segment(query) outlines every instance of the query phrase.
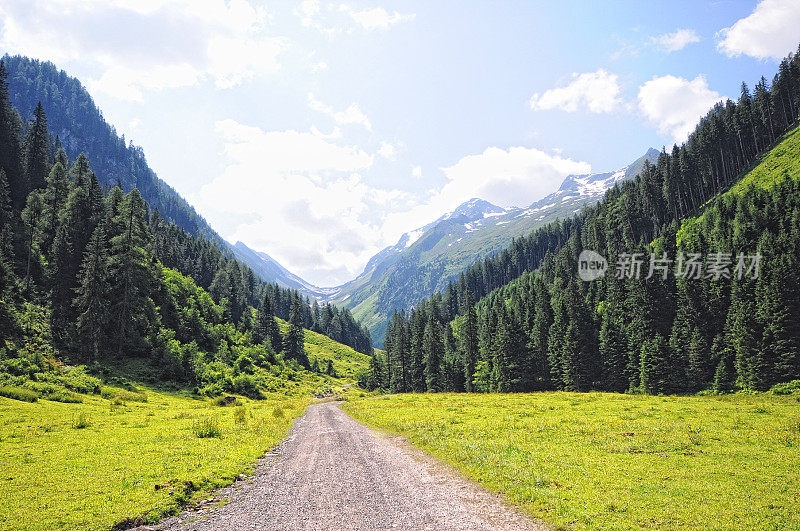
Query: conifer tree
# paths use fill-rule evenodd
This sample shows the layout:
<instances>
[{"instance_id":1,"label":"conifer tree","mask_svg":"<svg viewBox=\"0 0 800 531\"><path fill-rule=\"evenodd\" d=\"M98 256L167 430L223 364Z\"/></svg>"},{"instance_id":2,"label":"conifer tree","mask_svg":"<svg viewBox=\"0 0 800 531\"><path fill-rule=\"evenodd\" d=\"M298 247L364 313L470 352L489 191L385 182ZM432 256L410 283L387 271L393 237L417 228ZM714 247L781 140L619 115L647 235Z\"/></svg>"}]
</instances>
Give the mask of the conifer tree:
<instances>
[{"instance_id":1,"label":"conifer tree","mask_svg":"<svg viewBox=\"0 0 800 531\"><path fill-rule=\"evenodd\" d=\"M261 307L257 310L254 331L254 335L257 342L268 342L272 349L277 352L281 351L282 339L278 325L275 317L271 298L268 292L265 292Z\"/></svg>"},{"instance_id":2,"label":"conifer tree","mask_svg":"<svg viewBox=\"0 0 800 531\"><path fill-rule=\"evenodd\" d=\"M14 215L8 183L5 171L0 168L0 252L3 256L8 266L13 262L13 233Z\"/></svg>"},{"instance_id":3,"label":"conifer tree","mask_svg":"<svg viewBox=\"0 0 800 531\"><path fill-rule=\"evenodd\" d=\"M474 392L474 387L472 382L475 371L478 358L478 329L477 316L474 305L474 299L470 290L467 290L465 301L466 310L465 321L461 340L463 353L464 365L465 388L467 392Z\"/></svg>"},{"instance_id":4,"label":"conifer tree","mask_svg":"<svg viewBox=\"0 0 800 531\"><path fill-rule=\"evenodd\" d=\"M300 296L295 292L292 297L289 321L290 327L283 340L283 346L284 358L288 360L296 360L300 366L306 368L310 367L308 358L305 351L304 342L303 317L302 312Z\"/></svg>"},{"instance_id":5,"label":"conifer tree","mask_svg":"<svg viewBox=\"0 0 800 531\"><path fill-rule=\"evenodd\" d=\"M429 392L437 392L442 390L442 363L444 356L444 346L442 342L442 335L437 322L432 316L430 316L424 330L423 344L424 360L424 371L426 390Z\"/></svg>"},{"instance_id":6,"label":"conifer tree","mask_svg":"<svg viewBox=\"0 0 800 531\"><path fill-rule=\"evenodd\" d=\"M26 206L21 215L26 231L26 263L24 281L26 291L30 290L30 284L33 273L32 269L38 265L38 260L34 258L35 247L38 243L44 211L44 205L41 195L38 191L33 191L28 196Z\"/></svg>"},{"instance_id":7,"label":"conifer tree","mask_svg":"<svg viewBox=\"0 0 800 531\"><path fill-rule=\"evenodd\" d=\"M153 304L149 294L152 288L151 253L151 238L146 221L146 207L137 189L134 188L124 199L114 225L122 231L111 236L111 282L114 287L113 297L115 301L113 312L116 328L115 342L120 357L126 347L136 351L143 347L142 341L146 337L150 323L147 315Z\"/></svg>"},{"instance_id":8,"label":"conifer tree","mask_svg":"<svg viewBox=\"0 0 800 531\"><path fill-rule=\"evenodd\" d=\"M44 212L42 234L42 250L49 260L52 247L59 224L59 216L66 203L69 189L69 184L65 168L60 162L56 162L51 169L47 177L46 187L43 194L44 208Z\"/></svg>"},{"instance_id":9,"label":"conifer tree","mask_svg":"<svg viewBox=\"0 0 800 531\"><path fill-rule=\"evenodd\" d=\"M666 393L670 391L668 345L661 335L656 335L654 338L646 340L642 345L640 350L641 362L641 368L640 387L643 392L654 394Z\"/></svg>"},{"instance_id":10,"label":"conifer tree","mask_svg":"<svg viewBox=\"0 0 800 531\"><path fill-rule=\"evenodd\" d=\"M81 350L85 357L83 362L90 363L97 360L106 339L109 314L108 310L111 304L109 297L109 260L104 227L101 223L95 230L84 253L84 257L80 272L80 280L76 292L77 296L73 302L78 312L77 325L77 330L80 343L84 346Z\"/></svg>"},{"instance_id":11,"label":"conifer tree","mask_svg":"<svg viewBox=\"0 0 800 531\"><path fill-rule=\"evenodd\" d=\"M39 102L34 112L34 118L28 131L24 144L24 169L26 174L27 182L31 190L39 190L45 187L50 167L49 158L49 135L47 129L47 120L41 102Z\"/></svg>"},{"instance_id":12,"label":"conifer tree","mask_svg":"<svg viewBox=\"0 0 800 531\"><path fill-rule=\"evenodd\" d=\"M8 75L4 62L0 59L0 170L5 172L13 204L18 213L23 207L29 190L20 162L21 151L20 147L19 132L15 116L16 112L13 108L10 101L7 81Z\"/></svg>"}]
</instances>

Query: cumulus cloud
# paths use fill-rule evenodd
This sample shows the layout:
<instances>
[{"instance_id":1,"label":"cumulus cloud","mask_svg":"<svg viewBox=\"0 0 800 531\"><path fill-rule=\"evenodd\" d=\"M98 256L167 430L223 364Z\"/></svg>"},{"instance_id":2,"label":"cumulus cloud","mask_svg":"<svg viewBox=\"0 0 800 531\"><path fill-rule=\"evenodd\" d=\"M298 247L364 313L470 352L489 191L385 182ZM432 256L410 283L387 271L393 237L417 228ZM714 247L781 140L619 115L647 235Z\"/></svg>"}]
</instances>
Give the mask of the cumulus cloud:
<instances>
[{"instance_id":1,"label":"cumulus cloud","mask_svg":"<svg viewBox=\"0 0 800 531\"><path fill-rule=\"evenodd\" d=\"M383 141L378 151L378 154L385 158L389 160L395 160L397 157L397 148L393 144Z\"/></svg>"},{"instance_id":2,"label":"cumulus cloud","mask_svg":"<svg viewBox=\"0 0 800 531\"><path fill-rule=\"evenodd\" d=\"M391 213L386 218L383 229L387 239L397 238L405 231L436 219L443 213L474 197L478 197L503 207L526 206L556 190L567 175L590 173L591 167L587 162L580 162L555 154L550 154L534 148L518 147L503 148L489 147L481 153L463 157L451 166L442 168L447 180L443 187L437 190L431 190L427 200L416 205L406 211ZM412 172L421 174L421 168L418 173L416 167Z\"/></svg>"},{"instance_id":3,"label":"cumulus cloud","mask_svg":"<svg viewBox=\"0 0 800 531\"><path fill-rule=\"evenodd\" d=\"M545 110L558 109L570 112L574 112L583 107L594 113L605 113L612 112L621 103L618 76L603 69L599 69L595 72L581 73L573 73L570 82L565 86L547 90L542 94L537 93L532 96L529 102L530 108L534 110Z\"/></svg>"},{"instance_id":4,"label":"cumulus cloud","mask_svg":"<svg viewBox=\"0 0 800 531\"><path fill-rule=\"evenodd\" d=\"M356 10L345 4L341 4L339 8L341 12L345 13L360 26L366 30L387 29L392 26L399 23L411 21L415 18L415 14L401 14L395 11L391 14L381 7L363 10Z\"/></svg>"},{"instance_id":5,"label":"cumulus cloud","mask_svg":"<svg viewBox=\"0 0 800 531\"><path fill-rule=\"evenodd\" d=\"M795 0L762 0L750 15L739 20L730 27L722 29L718 34L719 41L717 45L718 50L730 57L734 57L744 54L760 59L780 59L796 49L798 42L798 28L800 28L800 3Z\"/></svg>"},{"instance_id":6,"label":"cumulus cloud","mask_svg":"<svg viewBox=\"0 0 800 531\"><path fill-rule=\"evenodd\" d=\"M356 146L343 145L340 140L316 131L304 132L294 130L268 131L227 119L216 122L216 131L224 146L225 170L201 190L197 204L212 223L218 218L223 219L233 214L240 215L241 222L225 236L233 241L240 240L257 249L264 250L288 267L310 281L318 283L341 283L358 274L370 257L383 246L381 217L385 211L406 206L409 198L403 191L379 189L369 186L359 173L373 166L375 157Z\"/></svg>"},{"instance_id":7,"label":"cumulus cloud","mask_svg":"<svg viewBox=\"0 0 800 531\"><path fill-rule=\"evenodd\" d=\"M356 103L351 103L344 111L336 111L330 106L325 104L316 98L313 93L309 93L308 96L309 107L313 110L320 112L329 116L335 120L338 124L356 124L361 125L370 132L372 130L372 126L367 116L364 114Z\"/></svg>"},{"instance_id":8,"label":"cumulus cloud","mask_svg":"<svg viewBox=\"0 0 800 531\"><path fill-rule=\"evenodd\" d=\"M678 51L690 44L695 43L700 41L700 38L693 29L680 29L674 32L661 35L652 38L652 41L660 48L668 53Z\"/></svg>"},{"instance_id":9,"label":"cumulus cloud","mask_svg":"<svg viewBox=\"0 0 800 531\"><path fill-rule=\"evenodd\" d=\"M713 105L724 99L719 93L710 89L705 78L701 75L690 81L686 79L670 75L656 77L640 86L638 96L638 108L648 121L656 127L661 134L671 137L674 142L679 143L685 141L693 130L698 122L710 109Z\"/></svg>"},{"instance_id":10,"label":"cumulus cloud","mask_svg":"<svg viewBox=\"0 0 800 531\"><path fill-rule=\"evenodd\" d=\"M194 2L186 0L156 0L149 2L119 0L112 3L95 0L8 0L0 8L0 22L3 28L0 47L9 52L44 58L60 63L79 62L101 73L86 81L93 91L103 92L122 99L142 100L144 90L158 90L193 85L204 79L211 79L220 88L232 87L254 76L256 72L270 72L280 69L278 58L288 44L282 39L265 35L264 28L269 16L264 7L255 7L244 0Z\"/></svg>"}]
</instances>

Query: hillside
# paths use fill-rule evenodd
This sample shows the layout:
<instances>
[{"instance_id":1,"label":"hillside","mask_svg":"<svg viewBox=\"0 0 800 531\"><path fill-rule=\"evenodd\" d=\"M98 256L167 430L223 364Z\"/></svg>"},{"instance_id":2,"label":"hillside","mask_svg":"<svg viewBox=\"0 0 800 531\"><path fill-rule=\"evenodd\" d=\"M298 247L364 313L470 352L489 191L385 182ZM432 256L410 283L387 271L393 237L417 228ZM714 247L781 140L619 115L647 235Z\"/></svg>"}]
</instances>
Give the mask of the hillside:
<instances>
[{"instance_id":1,"label":"hillside","mask_svg":"<svg viewBox=\"0 0 800 531\"><path fill-rule=\"evenodd\" d=\"M254 256L251 250L226 243L191 205L149 167L143 150L119 136L113 126L108 123L88 92L79 80L58 69L54 64L24 57L7 55L2 58L8 73L10 101L22 118L23 128L27 123L27 117L32 116L37 103L41 102L46 115L48 128L53 140L50 149L52 158L58 148L63 148L70 159L76 159L81 152L89 159L102 187L107 189L118 183L125 192L137 188L145 201L166 220L172 222L193 236L206 238L253 270L262 281L301 291L304 295L317 296L316 291L262 252Z\"/></svg>"},{"instance_id":2,"label":"hillside","mask_svg":"<svg viewBox=\"0 0 800 531\"><path fill-rule=\"evenodd\" d=\"M625 182L606 193L602 201L566 223L548 226L460 276L454 289L421 302L408 316L395 316L387 335L387 353L373 372L373 385L397 391L516 391L549 390L663 393L729 392L738 389L765 390L800 378L800 286L790 280L800 266L800 186L798 166L799 138L796 108L785 103L800 97L800 71L783 68L770 88L762 78L753 97L744 83L739 101L717 104L699 124L686 143L660 155L656 165L645 165L639 178ZM608 270L591 280L578 277L580 253L589 249L607 259ZM748 124L748 137L738 135L740 124Z\"/></svg>"},{"instance_id":3,"label":"hillside","mask_svg":"<svg viewBox=\"0 0 800 531\"><path fill-rule=\"evenodd\" d=\"M640 173L646 161L653 164L660 154L652 148L631 164L612 172L567 176L558 190L525 208L507 210L479 199L472 199L433 222L403 235L396 245L386 248L372 258L361 275L326 297L330 301L351 309L355 317L368 327L373 338L378 344L382 341L390 315L395 310L407 310L436 291L443 290L471 265L508 247L512 240L529 234L538 228L562 219L570 218L583 208L600 200L608 189L618 183L628 181Z\"/></svg>"}]
</instances>

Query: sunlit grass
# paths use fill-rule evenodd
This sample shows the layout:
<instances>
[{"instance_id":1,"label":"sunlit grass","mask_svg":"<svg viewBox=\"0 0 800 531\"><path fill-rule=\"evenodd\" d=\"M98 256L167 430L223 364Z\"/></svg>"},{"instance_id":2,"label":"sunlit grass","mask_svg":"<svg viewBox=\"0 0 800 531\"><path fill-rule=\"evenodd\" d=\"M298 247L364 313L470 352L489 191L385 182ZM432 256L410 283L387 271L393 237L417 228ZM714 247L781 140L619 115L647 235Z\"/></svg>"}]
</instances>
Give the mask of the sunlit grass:
<instances>
[{"instance_id":1,"label":"sunlit grass","mask_svg":"<svg viewBox=\"0 0 800 531\"><path fill-rule=\"evenodd\" d=\"M562 392L506 395L402 395L379 399L351 401L343 406L356 419L407 437L413 443L449 463L490 490L497 491L535 517L557 527L605 529L800 529L800 401L797 396L657 397L598 393L580 394Z\"/></svg>"},{"instance_id":2,"label":"sunlit grass","mask_svg":"<svg viewBox=\"0 0 800 531\"><path fill-rule=\"evenodd\" d=\"M279 395L260 401L238 398L242 405L235 407L218 407L209 400L197 400L176 395L147 391L145 403L138 394L107 393L108 398L82 394L83 403L71 404L42 400L32 403L0 397L0 512L0 529L106 529L128 518L142 517L145 522L178 511L183 504L216 487L229 483L252 466L255 460L277 444L309 402L309 398L289 398ZM272 414L279 407L283 415Z\"/></svg>"}]
</instances>

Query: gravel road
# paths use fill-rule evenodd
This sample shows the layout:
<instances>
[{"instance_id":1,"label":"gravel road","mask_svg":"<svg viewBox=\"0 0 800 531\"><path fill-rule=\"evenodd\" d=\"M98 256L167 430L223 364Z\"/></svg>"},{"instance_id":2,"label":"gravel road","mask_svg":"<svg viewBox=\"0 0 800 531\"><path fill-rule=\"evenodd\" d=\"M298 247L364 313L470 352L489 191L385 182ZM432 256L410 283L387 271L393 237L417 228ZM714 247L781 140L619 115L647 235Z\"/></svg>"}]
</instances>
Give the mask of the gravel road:
<instances>
[{"instance_id":1,"label":"gravel road","mask_svg":"<svg viewBox=\"0 0 800 531\"><path fill-rule=\"evenodd\" d=\"M503 502L401 440L378 433L353 420L333 402L311 405L276 453L262 461L252 476L218 492L215 497L228 502L222 505L207 503L200 511L188 511L161 524L156 529L202 530L297 529L543 529Z\"/></svg>"}]
</instances>

